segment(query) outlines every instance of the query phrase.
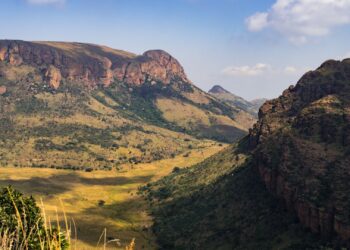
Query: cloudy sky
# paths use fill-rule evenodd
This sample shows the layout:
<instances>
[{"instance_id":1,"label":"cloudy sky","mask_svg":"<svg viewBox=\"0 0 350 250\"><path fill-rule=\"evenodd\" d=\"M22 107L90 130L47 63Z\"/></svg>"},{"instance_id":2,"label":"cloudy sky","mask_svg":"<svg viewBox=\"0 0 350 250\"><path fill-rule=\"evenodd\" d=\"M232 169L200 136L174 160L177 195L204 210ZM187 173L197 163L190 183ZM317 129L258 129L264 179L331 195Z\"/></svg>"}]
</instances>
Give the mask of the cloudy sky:
<instances>
[{"instance_id":1,"label":"cloudy sky","mask_svg":"<svg viewBox=\"0 0 350 250\"><path fill-rule=\"evenodd\" d=\"M283 89L296 82L305 71L318 67L326 59L341 59L350 56L350 0L1 0L2 20L0 26L0 39L74 41L95 43L139 53L149 49L163 49L174 55L183 65L191 80L206 91L214 84L219 84L231 91L248 99L263 97L271 98L279 95Z\"/></svg>"}]
</instances>

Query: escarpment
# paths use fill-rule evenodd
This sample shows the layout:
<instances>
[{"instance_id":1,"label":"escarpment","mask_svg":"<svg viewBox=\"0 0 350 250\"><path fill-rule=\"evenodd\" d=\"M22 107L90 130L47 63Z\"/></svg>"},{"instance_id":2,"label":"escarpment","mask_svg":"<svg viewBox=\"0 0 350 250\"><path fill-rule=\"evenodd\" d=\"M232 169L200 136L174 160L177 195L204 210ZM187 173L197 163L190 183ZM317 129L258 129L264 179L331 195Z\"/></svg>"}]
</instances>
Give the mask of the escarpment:
<instances>
[{"instance_id":1,"label":"escarpment","mask_svg":"<svg viewBox=\"0 0 350 250\"><path fill-rule=\"evenodd\" d=\"M131 53L118 50L114 50L106 47L89 44L54 42L33 42L2 40L0 43L0 61L16 67L25 65L34 67L45 82L55 89L58 88L61 80L78 81L83 83L88 87L93 88L98 85L108 86L115 80L122 81L132 85L140 85L147 81L161 82L168 85L173 79L189 82L182 67L177 60L167 53L160 50L148 51L143 54L138 56Z\"/></svg>"},{"instance_id":2,"label":"escarpment","mask_svg":"<svg viewBox=\"0 0 350 250\"><path fill-rule=\"evenodd\" d=\"M257 169L268 190L283 201L288 209L296 214L302 224L313 232L321 234L325 238L337 238L348 243L350 239L350 103L350 60L338 61L331 60L324 63L317 70L306 73L296 85L289 88L277 99L266 102L260 110L258 122L250 132L249 139L249 144L254 151L254 160Z\"/></svg>"}]
</instances>

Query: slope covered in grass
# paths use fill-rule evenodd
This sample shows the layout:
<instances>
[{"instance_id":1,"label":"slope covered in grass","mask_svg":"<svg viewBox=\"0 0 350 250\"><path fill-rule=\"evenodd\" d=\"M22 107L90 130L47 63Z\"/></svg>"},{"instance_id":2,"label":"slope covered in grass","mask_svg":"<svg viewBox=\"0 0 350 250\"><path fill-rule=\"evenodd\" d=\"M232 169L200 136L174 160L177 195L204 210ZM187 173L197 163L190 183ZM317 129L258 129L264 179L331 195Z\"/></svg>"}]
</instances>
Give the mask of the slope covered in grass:
<instances>
[{"instance_id":1,"label":"slope covered in grass","mask_svg":"<svg viewBox=\"0 0 350 250\"><path fill-rule=\"evenodd\" d=\"M186 134L178 127L169 123L161 118L161 113L153 108L151 101L136 94L130 94L128 89L123 85L114 86L114 91L98 88L90 91L78 84L69 82L62 84L59 90L55 91L35 85L32 89L26 89L24 82L3 81L9 86L5 95L0 96L0 106L2 111L0 115L0 166L46 167L76 169L76 170L89 168L104 169L118 168L121 164L128 163L137 164L143 162L149 162L186 153L189 148L196 148L206 140L198 139L194 135Z\"/></svg>"},{"instance_id":2,"label":"slope covered in grass","mask_svg":"<svg viewBox=\"0 0 350 250\"><path fill-rule=\"evenodd\" d=\"M318 239L298 224L296 218L285 210L284 206L280 205L278 201L268 193L251 163L249 155L246 154L235 145L220 152L201 163L189 168L174 171L171 175L142 188L144 193L153 206L153 214L155 218L155 223L153 227L154 232L162 249L307 249L319 249L321 243Z\"/></svg>"}]
</instances>

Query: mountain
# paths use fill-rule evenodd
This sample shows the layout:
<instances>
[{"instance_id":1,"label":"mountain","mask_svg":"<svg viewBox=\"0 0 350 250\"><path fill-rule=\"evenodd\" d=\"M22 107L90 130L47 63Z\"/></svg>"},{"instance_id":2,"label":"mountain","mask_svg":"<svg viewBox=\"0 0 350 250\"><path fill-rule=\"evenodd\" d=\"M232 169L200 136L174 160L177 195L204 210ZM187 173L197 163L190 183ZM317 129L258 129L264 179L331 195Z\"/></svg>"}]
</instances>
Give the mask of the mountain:
<instances>
[{"instance_id":1,"label":"mountain","mask_svg":"<svg viewBox=\"0 0 350 250\"><path fill-rule=\"evenodd\" d=\"M296 86L292 86L283 93L279 98L265 103L261 109L260 119L250 134L250 144L255 150L255 164L259 171L260 175L268 190L283 201L288 209L296 214L300 222L312 231L321 235L325 238L337 238L341 241L350 241L350 195L348 191L350 187L348 180L350 175L350 59L341 62L331 60L324 63L316 70L309 72L303 76Z\"/></svg>"},{"instance_id":2,"label":"mountain","mask_svg":"<svg viewBox=\"0 0 350 250\"><path fill-rule=\"evenodd\" d=\"M117 167L122 163L129 162L134 164L151 161L184 153L190 148L200 147L211 142L206 139L230 142L235 141L247 134L252 124L251 115L219 101L198 88L188 80L183 68L178 61L166 52L159 50L146 51L142 56L93 44L54 42L31 42L12 40L0 40L0 165L83 169L92 168L107 168Z\"/></svg>"},{"instance_id":3,"label":"mountain","mask_svg":"<svg viewBox=\"0 0 350 250\"><path fill-rule=\"evenodd\" d=\"M244 111L249 113L255 117L257 117L257 116L259 109L262 105L267 99L257 99L250 102L241 97L238 96L233 94L222 87L218 85L214 85L209 91L208 93L213 96L222 101L232 106L237 107L243 110Z\"/></svg>"},{"instance_id":4,"label":"mountain","mask_svg":"<svg viewBox=\"0 0 350 250\"><path fill-rule=\"evenodd\" d=\"M254 106L252 107L255 112L258 113L261 106L267 101L269 100L265 98L258 98L260 99L255 99L250 101L250 103Z\"/></svg>"},{"instance_id":5,"label":"mountain","mask_svg":"<svg viewBox=\"0 0 350 250\"><path fill-rule=\"evenodd\" d=\"M338 249L350 247L350 209L349 181L350 153L350 59L342 61L327 61L314 71L307 72L295 86L288 87L279 98L268 101L261 107L258 121L247 137L195 166L175 171L170 175L143 188L143 192L153 204L153 214L155 218L154 230L162 249Z\"/></svg>"}]
</instances>

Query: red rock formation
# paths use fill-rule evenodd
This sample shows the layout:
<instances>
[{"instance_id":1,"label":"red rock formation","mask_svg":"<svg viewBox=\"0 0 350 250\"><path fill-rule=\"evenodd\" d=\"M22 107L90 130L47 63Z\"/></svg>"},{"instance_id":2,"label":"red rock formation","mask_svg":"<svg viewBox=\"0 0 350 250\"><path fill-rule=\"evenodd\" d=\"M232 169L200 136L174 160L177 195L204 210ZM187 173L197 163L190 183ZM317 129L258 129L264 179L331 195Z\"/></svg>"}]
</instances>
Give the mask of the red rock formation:
<instances>
[{"instance_id":1,"label":"red rock formation","mask_svg":"<svg viewBox=\"0 0 350 250\"><path fill-rule=\"evenodd\" d=\"M59 85L60 87L60 82L62 78L61 75L60 71L55 67L53 66L49 66L45 73L45 79L53 89L58 89Z\"/></svg>"},{"instance_id":2,"label":"red rock formation","mask_svg":"<svg viewBox=\"0 0 350 250\"><path fill-rule=\"evenodd\" d=\"M59 86L59 81L63 79L82 82L86 85L93 88L97 85L101 84L107 87L115 80L126 82L131 85L140 85L147 81L158 81L168 85L173 79L189 82L182 67L177 60L167 53L160 50L148 51L140 56L136 56L129 53L117 51L107 48L89 44L67 43L42 43L18 41L12 41L2 40L0 43L0 61L5 62L15 66L24 65L30 65L40 69L45 68L44 72L43 79L47 81L51 86L55 88Z\"/></svg>"},{"instance_id":3,"label":"red rock formation","mask_svg":"<svg viewBox=\"0 0 350 250\"><path fill-rule=\"evenodd\" d=\"M7 92L7 88L4 86L0 86L0 95L2 95L6 93Z\"/></svg>"}]
</instances>

